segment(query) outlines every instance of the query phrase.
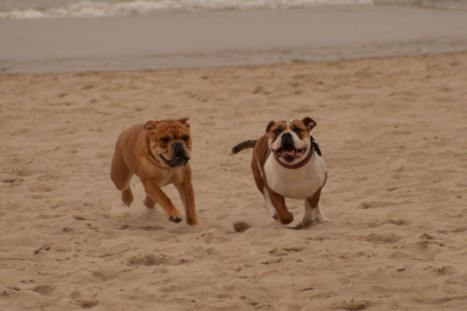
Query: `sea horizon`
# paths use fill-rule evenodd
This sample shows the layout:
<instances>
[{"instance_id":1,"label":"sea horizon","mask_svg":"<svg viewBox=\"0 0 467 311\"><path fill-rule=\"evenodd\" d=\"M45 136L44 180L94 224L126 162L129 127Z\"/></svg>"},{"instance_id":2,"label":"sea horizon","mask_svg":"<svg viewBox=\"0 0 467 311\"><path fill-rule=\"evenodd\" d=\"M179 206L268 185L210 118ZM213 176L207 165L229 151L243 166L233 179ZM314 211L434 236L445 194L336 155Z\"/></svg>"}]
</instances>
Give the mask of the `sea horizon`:
<instances>
[{"instance_id":1,"label":"sea horizon","mask_svg":"<svg viewBox=\"0 0 467 311\"><path fill-rule=\"evenodd\" d=\"M447 10L467 10L467 0L346 0L234 0L128 0L4 0L0 0L0 19L19 19L82 18L118 17L164 13L207 11L257 10L272 10L309 8L323 8L375 6L389 6L418 7Z\"/></svg>"}]
</instances>

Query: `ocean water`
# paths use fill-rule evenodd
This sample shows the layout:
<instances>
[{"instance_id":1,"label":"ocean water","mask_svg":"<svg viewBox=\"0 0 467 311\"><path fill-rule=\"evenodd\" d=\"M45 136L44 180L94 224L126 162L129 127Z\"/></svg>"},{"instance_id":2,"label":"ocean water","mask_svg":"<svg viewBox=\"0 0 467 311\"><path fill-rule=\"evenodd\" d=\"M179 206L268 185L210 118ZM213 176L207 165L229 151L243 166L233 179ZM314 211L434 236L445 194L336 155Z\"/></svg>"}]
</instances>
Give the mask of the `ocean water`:
<instances>
[{"instance_id":1,"label":"ocean water","mask_svg":"<svg viewBox=\"0 0 467 311\"><path fill-rule=\"evenodd\" d=\"M136 15L145 15L163 12L200 11L231 10L301 8L357 6L388 5L425 7L436 9L467 10L467 0L0 0L0 19L23 19L46 18L91 18Z\"/></svg>"}]
</instances>

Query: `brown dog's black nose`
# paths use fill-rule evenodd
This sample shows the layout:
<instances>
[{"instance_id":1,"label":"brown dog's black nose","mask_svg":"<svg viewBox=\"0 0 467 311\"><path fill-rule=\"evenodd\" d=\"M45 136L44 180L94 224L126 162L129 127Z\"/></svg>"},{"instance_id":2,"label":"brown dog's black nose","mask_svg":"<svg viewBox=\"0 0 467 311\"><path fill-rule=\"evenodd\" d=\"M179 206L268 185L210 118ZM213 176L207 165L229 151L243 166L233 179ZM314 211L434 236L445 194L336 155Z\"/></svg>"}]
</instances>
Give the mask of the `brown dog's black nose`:
<instances>
[{"instance_id":1,"label":"brown dog's black nose","mask_svg":"<svg viewBox=\"0 0 467 311\"><path fill-rule=\"evenodd\" d=\"M177 141L172 145L173 151L176 157L181 156L183 156L185 153L184 147L183 147L182 143Z\"/></svg>"},{"instance_id":2,"label":"brown dog's black nose","mask_svg":"<svg viewBox=\"0 0 467 311\"><path fill-rule=\"evenodd\" d=\"M173 143L171 147L173 152L173 156L172 160L168 161L166 161L170 166L175 167L182 165L184 165L188 162L190 158L188 154L185 149L184 145L180 142L177 141Z\"/></svg>"}]
</instances>

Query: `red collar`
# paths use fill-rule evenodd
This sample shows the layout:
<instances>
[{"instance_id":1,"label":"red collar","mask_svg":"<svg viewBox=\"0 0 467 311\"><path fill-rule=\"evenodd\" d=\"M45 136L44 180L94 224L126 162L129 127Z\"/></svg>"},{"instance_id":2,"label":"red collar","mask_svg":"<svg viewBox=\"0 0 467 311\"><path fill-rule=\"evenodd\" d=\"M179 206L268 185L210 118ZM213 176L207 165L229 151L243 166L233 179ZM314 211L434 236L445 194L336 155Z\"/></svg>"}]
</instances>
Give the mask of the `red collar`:
<instances>
[{"instance_id":1,"label":"red collar","mask_svg":"<svg viewBox=\"0 0 467 311\"><path fill-rule=\"evenodd\" d=\"M309 153L306 158L302 161L298 163L290 165L285 163L279 159L275 153L273 152L275 158L278 163L282 166L288 169L297 169L302 167L308 163L312 157L314 150L314 148L312 147L309 152Z\"/></svg>"}]
</instances>

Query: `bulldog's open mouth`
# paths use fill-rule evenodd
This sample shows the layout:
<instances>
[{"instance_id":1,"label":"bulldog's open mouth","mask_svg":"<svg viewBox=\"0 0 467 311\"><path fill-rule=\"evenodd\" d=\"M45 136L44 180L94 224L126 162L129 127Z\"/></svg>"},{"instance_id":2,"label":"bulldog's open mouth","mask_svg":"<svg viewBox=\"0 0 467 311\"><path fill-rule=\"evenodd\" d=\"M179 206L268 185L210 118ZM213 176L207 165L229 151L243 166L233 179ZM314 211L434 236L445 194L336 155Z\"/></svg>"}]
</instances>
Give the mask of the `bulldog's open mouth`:
<instances>
[{"instance_id":1,"label":"bulldog's open mouth","mask_svg":"<svg viewBox=\"0 0 467 311\"><path fill-rule=\"evenodd\" d=\"M296 149L294 146L290 145L285 145L287 146L283 146L276 150L274 152L276 156L283 159L287 162L291 162L298 158L302 157L305 153L306 152L306 148Z\"/></svg>"},{"instance_id":2,"label":"bulldog's open mouth","mask_svg":"<svg viewBox=\"0 0 467 311\"><path fill-rule=\"evenodd\" d=\"M186 165L190 159L187 155L181 155L177 156L170 160L168 160L164 157L161 154L160 156L164 161L165 163L171 167L176 167L184 165Z\"/></svg>"}]
</instances>

